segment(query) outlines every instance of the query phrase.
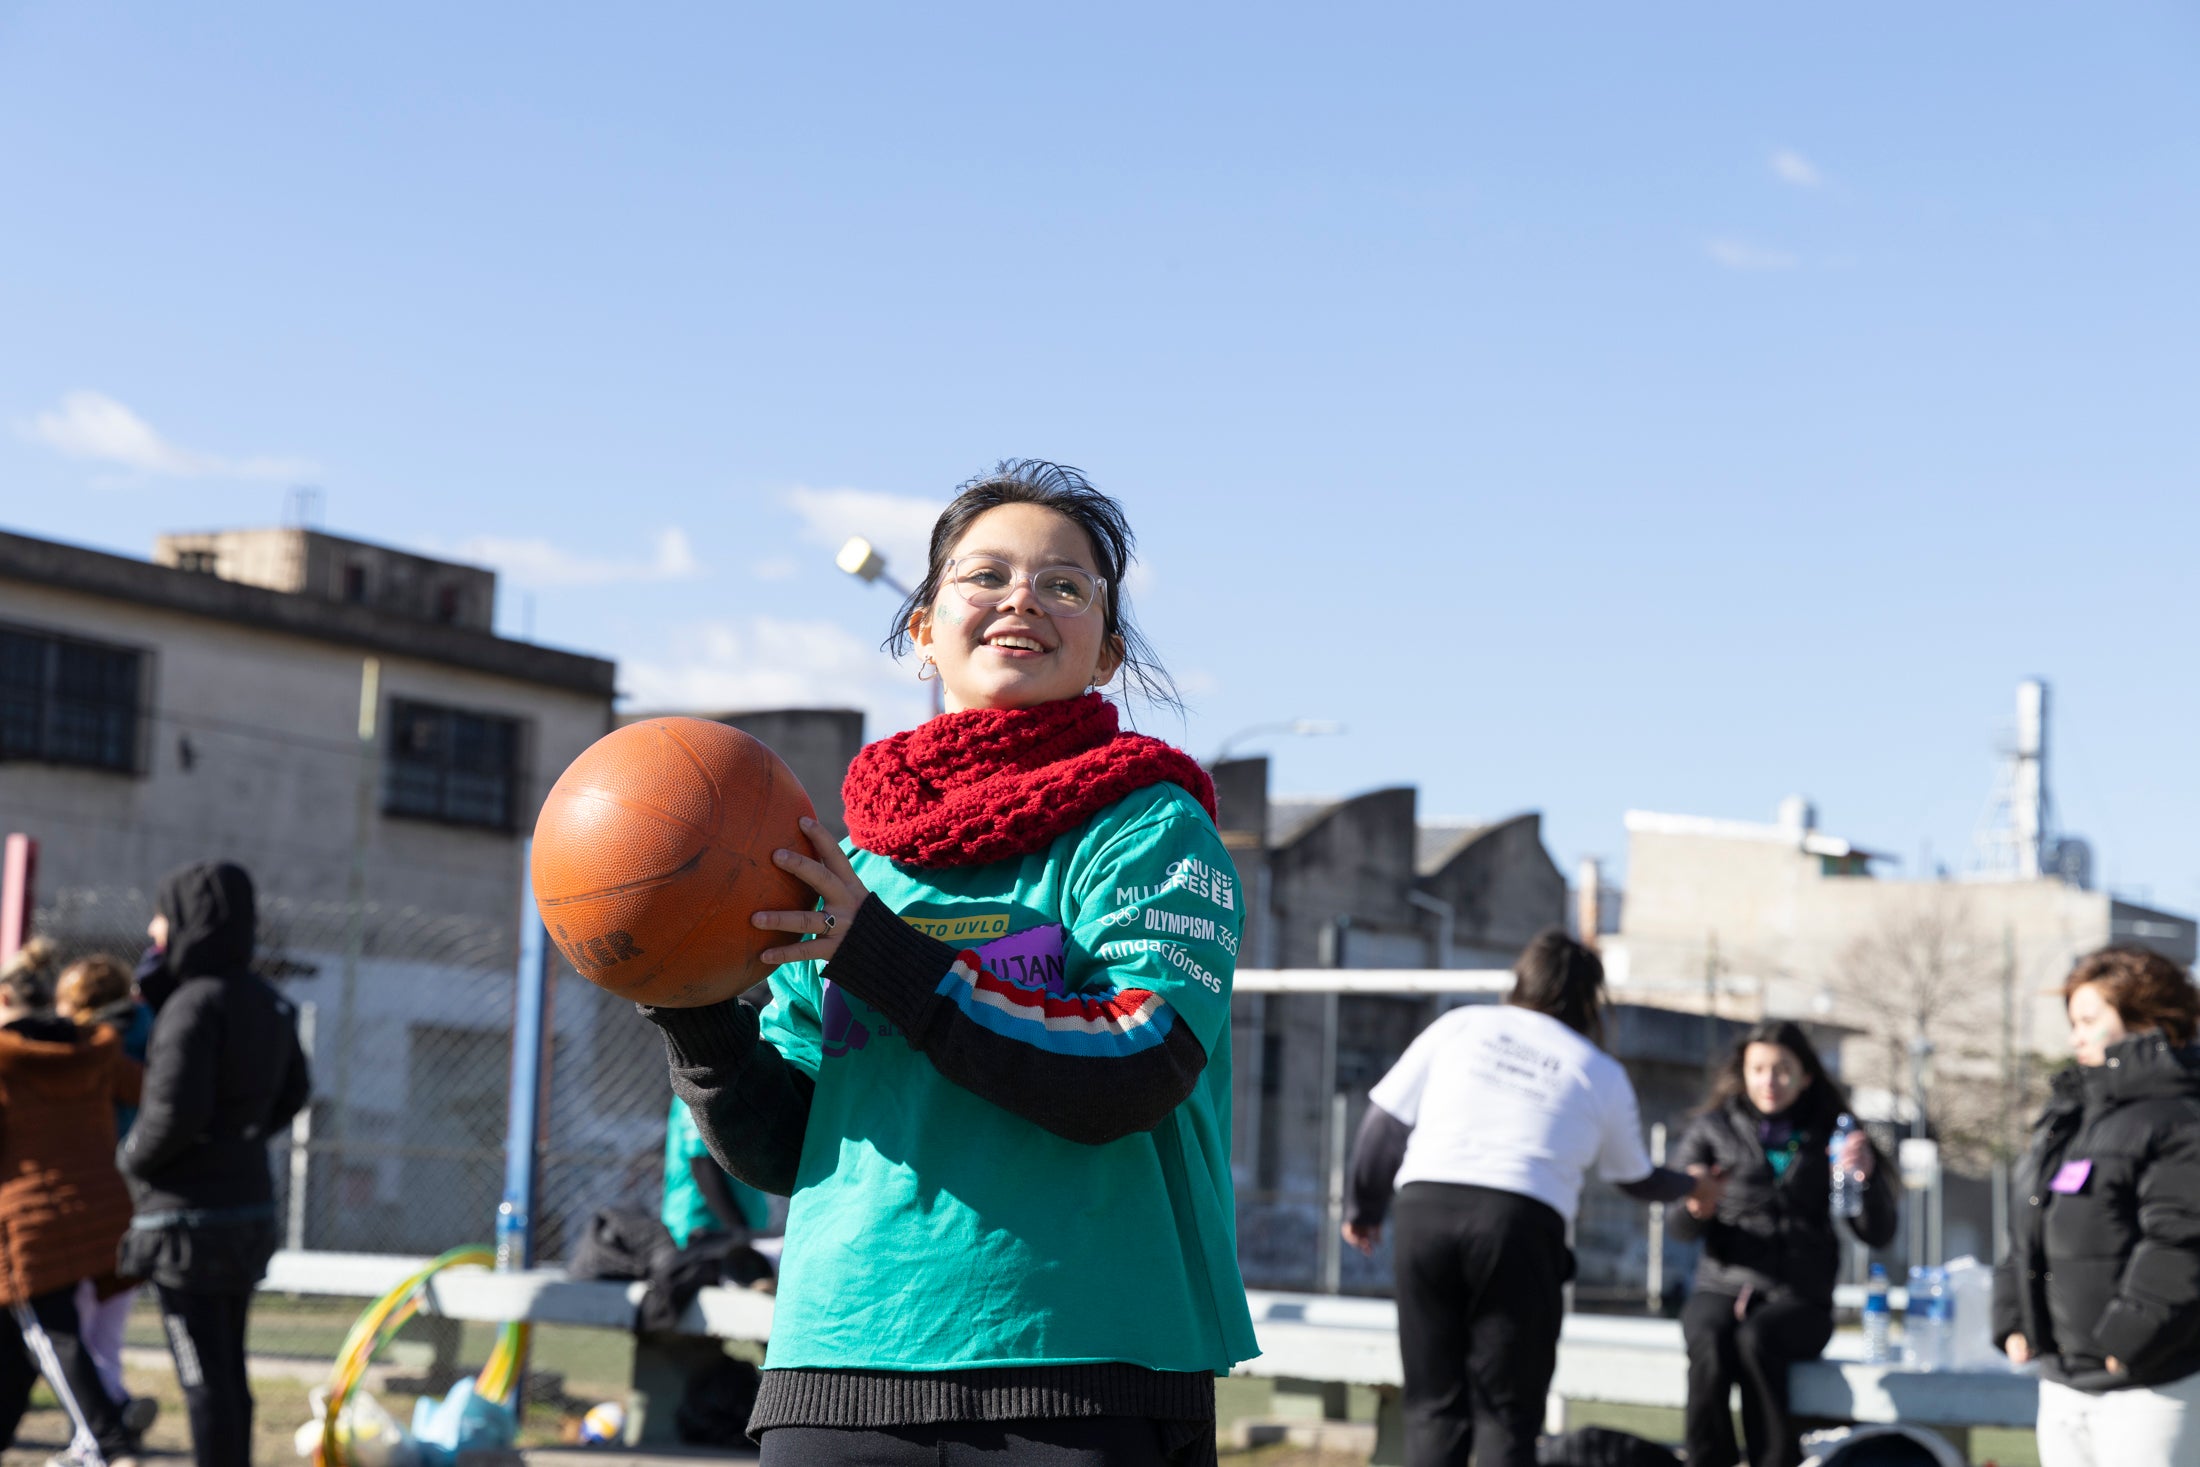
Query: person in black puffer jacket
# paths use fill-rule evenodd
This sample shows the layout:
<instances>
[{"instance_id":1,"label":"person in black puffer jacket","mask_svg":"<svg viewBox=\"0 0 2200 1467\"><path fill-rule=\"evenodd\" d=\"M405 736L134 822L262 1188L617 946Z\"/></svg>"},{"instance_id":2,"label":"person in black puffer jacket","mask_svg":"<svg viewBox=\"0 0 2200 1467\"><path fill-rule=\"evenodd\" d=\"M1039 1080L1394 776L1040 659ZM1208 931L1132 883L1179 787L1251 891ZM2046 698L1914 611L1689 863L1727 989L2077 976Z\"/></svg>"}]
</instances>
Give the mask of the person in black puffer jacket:
<instances>
[{"instance_id":1,"label":"person in black puffer jacket","mask_svg":"<svg viewBox=\"0 0 2200 1467\"><path fill-rule=\"evenodd\" d=\"M2110 1467L2127 1462L2179 1467L2200 1464L2200 1050L2193 1047L2200 1002L2188 973L2159 953L2114 946L2082 958L2063 985L2077 1063L2058 1074L2016 1179L2011 1247L1995 1273L1993 1333L2014 1362L2036 1362L2042 1376L2037 1431L2042 1467Z\"/></svg>"},{"instance_id":2,"label":"person in black puffer jacket","mask_svg":"<svg viewBox=\"0 0 2200 1467\"><path fill-rule=\"evenodd\" d=\"M1673 1209L1674 1236L1703 1240L1704 1249L1681 1321L1690 1365L1685 1427L1690 1467L1731 1467L1738 1459L1729 1401L1734 1385L1742 1387L1742 1419L1752 1467L1793 1467L1800 1459L1799 1434L1788 1412L1788 1367L1820 1355L1831 1336L1840 1247L1830 1214L1829 1140L1848 1103L1798 1025L1778 1020L1757 1025L1737 1044L1708 1101L1681 1142L1676 1163L1693 1173L1722 1174L1727 1185L1715 1201L1696 1198ZM1891 1242L1899 1219L1891 1173L1861 1130L1850 1140L1844 1164L1866 1176L1862 1214L1848 1220L1856 1238L1875 1249Z\"/></svg>"},{"instance_id":3,"label":"person in black puffer jacket","mask_svg":"<svg viewBox=\"0 0 2200 1467\"><path fill-rule=\"evenodd\" d=\"M119 1250L118 1272L155 1283L188 1413L198 1467L244 1467L250 1460L252 1403L246 1377L245 1326L250 1299L277 1242L268 1142L308 1100L309 1080L292 1004L250 970L256 926L254 893L248 874L231 863L208 863L179 869L161 883L149 935L161 958L142 972L141 990L155 1011L139 1115L118 1155L135 1211Z\"/></svg>"}]
</instances>

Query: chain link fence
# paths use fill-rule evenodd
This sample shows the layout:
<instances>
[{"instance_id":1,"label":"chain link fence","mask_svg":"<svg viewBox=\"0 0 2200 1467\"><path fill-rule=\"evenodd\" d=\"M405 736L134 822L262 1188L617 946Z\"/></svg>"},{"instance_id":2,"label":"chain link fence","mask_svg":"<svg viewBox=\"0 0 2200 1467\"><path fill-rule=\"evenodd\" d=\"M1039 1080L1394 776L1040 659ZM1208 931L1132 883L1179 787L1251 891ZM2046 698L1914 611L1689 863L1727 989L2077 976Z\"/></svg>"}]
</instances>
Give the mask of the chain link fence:
<instances>
[{"instance_id":1,"label":"chain link fence","mask_svg":"<svg viewBox=\"0 0 2200 1467\"><path fill-rule=\"evenodd\" d=\"M314 1078L314 1103L270 1150L288 1246L327 1251L421 1254L490 1240L503 1182L516 976L516 932L486 923L404 909L262 898L256 968L298 1004ZM657 1209L670 1093L662 1042L631 1006L578 977L553 951L548 1027L553 1035L534 1226L538 1258L564 1259L592 1212L612 1205ZM147 892L63 890L34 913L33 930L55 940L63 963L104 950L133 963L145 947L153 901Z\"/></svg>"}]
</instances>

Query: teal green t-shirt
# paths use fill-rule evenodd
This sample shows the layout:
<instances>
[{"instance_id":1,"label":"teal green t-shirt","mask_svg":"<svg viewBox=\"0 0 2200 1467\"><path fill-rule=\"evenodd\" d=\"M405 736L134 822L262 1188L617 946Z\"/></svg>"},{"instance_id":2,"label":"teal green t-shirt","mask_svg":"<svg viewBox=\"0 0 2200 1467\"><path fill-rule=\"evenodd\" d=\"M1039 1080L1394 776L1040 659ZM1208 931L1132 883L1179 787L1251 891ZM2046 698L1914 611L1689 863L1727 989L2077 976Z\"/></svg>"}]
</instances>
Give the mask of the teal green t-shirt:
<instances>
[{"instance_id":1,"label":"teal green t-shirt","mask_svg":"<svg viewBox=\"0 0 2200 1467\"><path fill-rule=\"evenodd\" d=\"M710 1155L687 1105L675 1096L668 1116L661 1218L677 1246L684 1248L694 1233L722 1230L722 1223L712 1213L694 1177L690 1162ZM767 1226L770 1216L770 1204L766 1195L720 1170L742 1220L753 1231Z\"/></svg>"},{"instance_id":2,"label":"teal green t-shirt","mask_svg":"<svg viewBox=\"0 0 2200 1467\"><path fill-rule=\"evenodd\" d=\"M1154 1128L1097 1146L1068 1141L948 1080L875 1009L821 977L818 963L785 964L774 977L762 1034L816 1083L789 1219L767 1367L918 1371L1118 1361L1165 1371L1221 1371L1258 1353L1237 1267L1231 1148L1230 992L1244 909L1234 866L1204 810L1174 784L1136 791L1035 853L979 867L921 871L851 848L853 866L872 893L914 927L979 957L992 975L1067 996L1143 990L1165 1007L1151 1022L1187 1025L1207 1056L1191 1094Z\"/></svg>"}]
</instances>

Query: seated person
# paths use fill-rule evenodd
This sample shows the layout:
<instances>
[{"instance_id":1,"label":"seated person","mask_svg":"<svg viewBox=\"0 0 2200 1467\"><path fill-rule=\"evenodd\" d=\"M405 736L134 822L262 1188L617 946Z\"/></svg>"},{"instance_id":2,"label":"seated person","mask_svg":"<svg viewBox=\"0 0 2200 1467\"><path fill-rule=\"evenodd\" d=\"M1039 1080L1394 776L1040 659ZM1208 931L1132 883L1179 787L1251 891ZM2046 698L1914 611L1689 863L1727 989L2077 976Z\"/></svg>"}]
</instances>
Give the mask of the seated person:
<instances>
[{"instance_id":1,"label":"seated person","mask_svg":"<svg viewBox=\"0 0 2200 1467\"><path fill-rule=\"evenodd\" d=\"M723 1234L741 1243L770 1224L771 1209L769 1197L726 1173L709 1154L687 1105L675 1096L668 1119L661 1218L676 1245L685 1249L697 1235Z\"/></svg>"}]
</instances>

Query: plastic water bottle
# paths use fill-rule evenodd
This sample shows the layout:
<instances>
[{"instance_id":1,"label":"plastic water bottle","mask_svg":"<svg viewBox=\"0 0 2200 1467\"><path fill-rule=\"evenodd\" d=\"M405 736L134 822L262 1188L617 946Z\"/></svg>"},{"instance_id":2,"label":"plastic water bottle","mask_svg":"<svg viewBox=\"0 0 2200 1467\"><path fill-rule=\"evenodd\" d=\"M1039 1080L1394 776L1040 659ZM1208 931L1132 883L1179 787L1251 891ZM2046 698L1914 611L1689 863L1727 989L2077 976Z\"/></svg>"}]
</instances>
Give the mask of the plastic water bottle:
<instances>
[{"instance_id":1,"label":"plastic water bottle","mask_svg":"<svg viewBox=\"0 0 2200 1467\"><path fill-rule=\"evenodd\" d=\"M1937 1267L1913 1267L1910 1271L1905 1326L1905 1365L1911 1370L1930 1371L1947 1368L1951 1330L1950 1307L1944 1271Z\"/></svg>"},{"instance_id":2,"label":"plastic water bottle","mask_svg":"<svg viewBox=\"0 0 2200 1467\"><path fill-rule=\"evenodd\" d=\"M1844 1164L1843 1157L1849 1138L1858 1133L1859 1128L1851 1115L1843 1113L1839 1117L1828 1143L1830 1213L1836 1220L1859 1217L1863 1210L1864 1178Z\"/></svg>"},{"instance_id":3,"label":"plastic water bottle","mask_svg":"<svg viewBox=\"0 0 2200 1467\"><path fill-rule=\"evenodd\" d=\"M528 1237L528 1220L526 1214L512 1198L506 1198L500 1204L495 1223L495 1268L500 1272L525 1269Z\"/></svg>"},{"instance_id":4,"label":"plastic water bottle","mask_svg":"<svg viewBox=\"0 0 2200 1467\"><path fill-rule=\"evenodd\" d=\"M1873 1263L1870 1270L1868 1289L1862 1313L1862 1322L1866 1362L1878 1364L1890 1363L1893 1357L1891 1345L1891 1318L1888 1275L1883 1265Z\"/></svg>"}]
</instances>

